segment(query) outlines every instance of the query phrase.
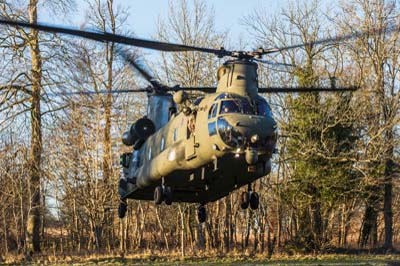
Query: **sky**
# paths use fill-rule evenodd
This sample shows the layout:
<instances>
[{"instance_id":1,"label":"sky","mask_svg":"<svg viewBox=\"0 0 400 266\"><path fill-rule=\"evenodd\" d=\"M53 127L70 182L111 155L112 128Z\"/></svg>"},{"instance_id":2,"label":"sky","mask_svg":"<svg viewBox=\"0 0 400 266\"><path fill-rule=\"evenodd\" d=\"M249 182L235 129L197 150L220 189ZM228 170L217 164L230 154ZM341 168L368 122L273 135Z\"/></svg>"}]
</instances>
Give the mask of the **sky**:
<instances>
[{"instance_id":1,"label":"sky","mask_svg":"<svg viewBox=\"0 0 400 266\"><path fill-rule=\"evenodd\" d=\"M277 12L283 7L287 5L287 1L268 0L203 0L206 4L208 8L213 8L215 15L215 26L217 31L228 31L230 38L237 39L245 35L246 29L240 21L244 16L250 14L257 8L263 7L272 15ZM128 22L137 38L154 39L157 27L157 22L160 17L167 18L169 7L169 2L173 2L177 6L181 0L115 0L115 6L121 6L128 11ZM75 0L78 5L77 11L69 15L67 19L60 16L51 15L47 10L43 10L44 15L41 17L40 21L45 23L75 27L79 27L84 22L85 14L87 8L82 0ZM190 4L192 0L187 0Z\"/></svg>"},{"instance_id":2,"label":"sky","mask_svg":"<svg viewBox=\"0 0 400 266\"><path fill-rule=\"evenodd\" d=\"M245 28L241 25L240 20L246 15L250 14L254 9L262 6L267 7L271 12L271 14L278 11L285 1L267 0L203 0L206 2L207 6L213 8L215 13L215 25L218 30L222 31L229 30L232 37L238 37L245 32ZM124 6L129 6L132 17L129 22L134 28L135 33L139 36L146 38L150 38L156 31L156 23L159 16L166 18L168 11L169 0L150 0L144 1L118 0L117 1ZM173 0L173 2L179 3L181 0Z\"/></svg>"}]
</instances>

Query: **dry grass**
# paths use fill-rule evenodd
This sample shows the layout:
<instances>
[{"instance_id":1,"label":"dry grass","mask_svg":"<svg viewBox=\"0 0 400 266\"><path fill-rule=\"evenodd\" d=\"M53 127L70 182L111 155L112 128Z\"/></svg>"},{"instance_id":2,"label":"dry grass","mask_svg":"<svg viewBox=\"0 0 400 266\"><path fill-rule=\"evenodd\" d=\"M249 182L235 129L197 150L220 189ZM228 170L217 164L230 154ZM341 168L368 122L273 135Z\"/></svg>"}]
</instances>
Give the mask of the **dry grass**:
<instances>
[{"instance_id":1,"label":"dry grass","mask_svg":"<svg viewBox=\"0 0 400 266\"><path fill-rule=\"evenodd\" d=\"M274 266L295 265L319 266L324 265L340 266L348 265L383 266L391 266L400 265L400 255L372 256L358 256L336 255L312 256L278 256L268 259L262 256L247 256L243 255L229 256L210 256L206 257L196 256L182 258L179 254L175 253L163 256L147 253L138 255L132 254L123 257L119 256L93 254L85 256L33 256L32 258L24 257L8 257L3 265L28 265L32 266L47 265L78 265L82 266L95 265L105 265L103 266L114 265L118 266L127 265L157 265L161 266L190 265L218 266L227 265L235 266L238 265L245 266L268 265Z\"/></svg>"}]
</instances>

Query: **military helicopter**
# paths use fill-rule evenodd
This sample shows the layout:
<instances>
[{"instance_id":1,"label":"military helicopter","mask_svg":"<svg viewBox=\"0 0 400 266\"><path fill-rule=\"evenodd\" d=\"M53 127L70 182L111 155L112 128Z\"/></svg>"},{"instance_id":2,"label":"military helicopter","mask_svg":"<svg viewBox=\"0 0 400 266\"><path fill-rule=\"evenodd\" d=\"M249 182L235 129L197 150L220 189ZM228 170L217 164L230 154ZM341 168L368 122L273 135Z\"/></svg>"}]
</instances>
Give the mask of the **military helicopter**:
<instances>
[{"instance_id":1,"label":"military helicopter","mask_svg":"<svg viewBox=\"0 0 400 266\"><path fill-rule=\"evenodd\" d=\"M167 205L177 202L185 202L198 203L198 219L201 223L206 221L206 204L217 200L242 187L246 187L240 198L241 209L257 209L259 205L259 194L253 190L252 182L271 173L271 158L276 148L277 136L277 124L272 115L271 108L261 93L355 91L357 87L300 88L292 87L259 88L257 69L263 55L270 54L306 46L344 41L367 33L355 33L307 43L279 48L265 49L261 48L253 51L228 51L223 48L215 49L147 40L103 32L90 31L39 24L32 24L18 21L0 20L0 23L17 27L26 27L43 31L71 35L102 42L113 42L118 44L171 52L195 51L214 54L218 57L231 57L217 71L218 85L214 87L200 87L188 88L177 86L171 87L164 85L157 81L126 52L120 52L127 62L137 70L151 85L145 89L139 90L111 91L111 93L130 92L146 92L148 96L147 115L134 122L122 136L122 142L127 146L132 147L132 151L121 155L120 160L123 174L119 183L120 202L118 212L120 219L125 216L127 209L127 199L152 200L158 205L163 202ZM201 91L207 94L194 100L189 99L187 91Z\"/></svg>"}]
</instances>

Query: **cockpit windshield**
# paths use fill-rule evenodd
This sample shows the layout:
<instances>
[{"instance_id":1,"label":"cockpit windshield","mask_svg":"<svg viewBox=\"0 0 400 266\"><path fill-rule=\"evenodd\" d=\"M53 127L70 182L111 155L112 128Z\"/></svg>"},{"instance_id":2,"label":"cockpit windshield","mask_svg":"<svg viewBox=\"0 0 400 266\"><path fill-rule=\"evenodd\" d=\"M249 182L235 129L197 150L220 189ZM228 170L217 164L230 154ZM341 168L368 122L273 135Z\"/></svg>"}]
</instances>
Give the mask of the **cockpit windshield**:
<instances>
[{"instance_id":1,"label":"cockpit windshield","mask_svg":"<svg viewBox=\"0 0 400 266\"><path fill-rule=\"evenodd\" d=\"M270 107L265 99L261 97L251 101L251 104L248 98L242 97L238 95L229 93L223 93L215 98L216 101L220 100L220 105L219 114L224 114L235 113L252 115L267 116L272 116ZM213 109L215 114L216 109L209 108L211 113L211 109Z\"/></svg>"},{"instance_id":2,"label":"cockpit windshield","mask_svg":"<svg viewBox=\"0 0 400 266\"><path fill-rule=\"evenodd\" d=\"M221 101L221 105L220 114L233 113L251 114L255 114L254 113L253 109L250 104L247 100L241 99L243 100L227 100Z\"/></svg>"},{"instance_id":3,"label":"cockpit windshield","mask_svg":"<svg viewBox=\"0 0 400 266\"><path fill-rule=\"evenodd\" d=\"M221 102L220 114L229 113L241 113L241 108L239 102L238 102L234 100L226 100Z\"/></svg>"}]
</instances>

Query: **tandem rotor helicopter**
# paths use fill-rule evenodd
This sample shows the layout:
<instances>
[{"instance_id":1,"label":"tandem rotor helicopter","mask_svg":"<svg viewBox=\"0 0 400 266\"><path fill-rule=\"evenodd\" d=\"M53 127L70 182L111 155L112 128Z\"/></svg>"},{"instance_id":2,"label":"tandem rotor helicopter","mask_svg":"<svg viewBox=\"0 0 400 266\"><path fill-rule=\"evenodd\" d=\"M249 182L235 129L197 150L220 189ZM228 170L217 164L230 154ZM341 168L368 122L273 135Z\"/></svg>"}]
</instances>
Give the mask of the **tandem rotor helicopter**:
<instances>
[{"instance_id":1,"label":"tandem rotor helicopter","mask_svg":"<svg viewBox=\"0 0 400 266\"><path fill-rule=\"evenodd\" d=\"M214 49L147 40L103 32L89 31L0 19L0 23L16 27L25 27L43 31L71 35L102 42L113 42L118 44L171 52L195 51L213 54L220 58L230 57L217 71L218 85L214 87L201 87L187 88L178 86L168 87L158 82L126 53L121 53L126 61L137 70L150 83L150 87L140 90L126 90L130 92L147 92L148 98L147 115L136 121L122 136L122 143L132 148L132 151L121 155L120 162L123 169L123 175L119 182L120 202L118 212L120 219L125 216L127 209L127 199L152 200L158 205L164 202L169 206L173 202L184 202L199 203L198 212L198 220L203 223L206 219L205 204L218 200L236 189L246 186L240 197L241 208L257 209L259 205L259 196L252 188L252 182L271 173L271 158L277 142L277 124L273 118L270 106L260 93L305 92L316 92L356 90L356 87L341 88L333 86L329 88L302 87L260 88L258 84L257 62L262 62L261 57L265 55L306 46L344 41L367 33L356 33L287 47L267 49L262 48L252 51L228 51L223 48ZM207 93L193 101L188 96L187 91L199 91ZM115 94L121 91L110 91Z\"/></svg>"}]
</instances>

